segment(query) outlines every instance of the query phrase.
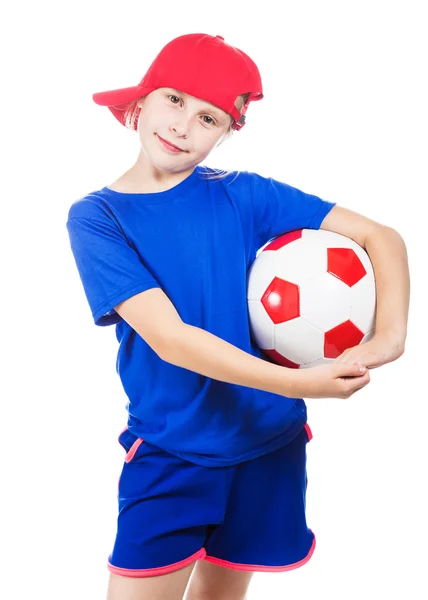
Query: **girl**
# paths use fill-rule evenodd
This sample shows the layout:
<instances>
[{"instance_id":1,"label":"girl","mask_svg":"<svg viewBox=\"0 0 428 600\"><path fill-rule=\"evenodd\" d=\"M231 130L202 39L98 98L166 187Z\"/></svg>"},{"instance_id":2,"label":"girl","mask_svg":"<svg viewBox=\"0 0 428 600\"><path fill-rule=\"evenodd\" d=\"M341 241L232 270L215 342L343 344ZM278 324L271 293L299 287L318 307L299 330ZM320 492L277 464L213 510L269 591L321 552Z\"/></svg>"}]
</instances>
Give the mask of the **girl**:
<instances>
[{"instance_id":1,"label":"girl","mask_svg":"<svg viewBox=\"0 0 428 600\"><path fill-rule=\"evenodd\" d=\"M394 360L403 353L406 321L406 271L401 237L392 229L281 182L249 172L225 172L199 165L219 143L244 126L249 103L263 99L261 76L253 59L218 36L193 34L176 37L161 50L138 86L94 94L94 102L107 107L121 124L138 132L141 149L135 164L115 182L72 203L67 223L71 247L96 326L115 325L119 345L116 368L129 401L127 426L118 437L126 453L119 482L117 535L108 562L109 575L108 600L182 600L192 574L186 600L244 600L253 571L286 571L306 564L315 549L315 537L305 519L306 469L306 444L311 438L304 398L347 398L369 383L369 368ZM269 362L250 337L246 295L247 273L258 250L272 238L293 229L322 227L352 238L368 250L378 280L377 331L371 341L345 352L335 362L304 370L289 369ZM391 267L392 257L402 266Z\"/></svg>"}]
</instances>

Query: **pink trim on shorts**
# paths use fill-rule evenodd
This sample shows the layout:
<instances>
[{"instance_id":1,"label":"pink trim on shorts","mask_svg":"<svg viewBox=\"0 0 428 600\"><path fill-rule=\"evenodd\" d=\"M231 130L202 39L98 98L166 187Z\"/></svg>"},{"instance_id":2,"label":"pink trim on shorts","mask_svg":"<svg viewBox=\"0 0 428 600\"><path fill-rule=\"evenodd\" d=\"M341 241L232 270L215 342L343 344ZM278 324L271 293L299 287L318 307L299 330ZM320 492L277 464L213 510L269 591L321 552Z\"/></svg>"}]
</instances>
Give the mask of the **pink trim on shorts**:
<instances>
[{"instance_id":1,"label":"pink trim on shorts","mask_svg":"<svg viewBox=\"0 0 428 600\"><path fill-rule=\"evenodd\" d=\"M144 440L141 438L137 438L129 450L124 459L125 462L128 463L132 460L138 448ZM121 432L118 437L118 441L123 432L124 432L128 429L127 425ZM121 475L120 473L118 480L118 488L119 490L120 482Z\"/></svg>"},{"instance_id":2,"label":"pink trim on shorts","mask_svg":"<svg viewBox=\"0 0 428 600\"><path fill-rule=\"evenodd\" d=\"M289 565L276 567L277 566L272 566L254 565L234 563L213 557L209 556L205 556L203 560L231 569L239 571L249 571L272 572L280 572L295 569L304 565L311 557L315 549L316 543L316 539L314 534L313 542L309 551L305 558L295 563ZM313 533L311 529L311 533Z\"/></svg>"},{"instance_id":3,"label":"pink trim on shorts","mask_svg":"<svg viewBox=\"0 0 428 600\"><path fill-rule=\"evenodd\" d=\"M138 448L144 440L141 438L137 438L131 447L126 455L124 460L128 463L131 461L135 454Z\"/></svg>"},{"instance_id":4,"label":"pink trim on shorts","mask_svg":"<svg viewBox=\"0 0 428 600\"><path fill-rule=\"evenodd\" d=\"M109 562L111 555L109 556L107 566L109 571L117 575L132 577L145 577L163 575L183 568L196 560L202 559L206 556L206 552L205 548L201 548L198 552L183 560L164 567L159 567L152 569L129 569L117 567L113 565Z\"/></svg>"},{"instance_id":5,"label":"pink trim on shorts","mask_svg":"<svg viewBox=\"0 0 428 600\"><path fill-rule=\"evenodd\" d=\"M127 463L131 461L140 445L144 440L141 438L137 438L129 450L124 459ZM128 428L128 426L127 425L120 433L118 437L118 441L123 432L124 433Z\"/></svg>"},{"instance_id":6,"label":"pink trim on shorts","mask_svg":"<svg viewBox=\"0 0 428 600\"><path fill-rule=\"evenodd\" d=\"M308 424L306 423L304 426L305 429L308 436L308 441L310 441L312 439L313 435L311 430Z\"/></svg>"}]
</instances>

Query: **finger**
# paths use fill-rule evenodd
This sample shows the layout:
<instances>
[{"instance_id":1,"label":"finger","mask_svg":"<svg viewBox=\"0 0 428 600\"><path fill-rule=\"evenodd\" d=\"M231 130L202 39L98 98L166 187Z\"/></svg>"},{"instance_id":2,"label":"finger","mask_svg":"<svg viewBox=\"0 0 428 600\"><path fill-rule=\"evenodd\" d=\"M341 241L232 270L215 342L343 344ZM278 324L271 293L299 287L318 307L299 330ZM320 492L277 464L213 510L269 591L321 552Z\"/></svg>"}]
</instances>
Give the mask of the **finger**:
<instances>
[{"instance_id":1,"label":"finger","mask_svg":"<svg viewBox=\"0 0 428 600\"><path fill-rule=\"evenodd\" d=\"M346 363L351 364L353 364L360 363L360 359L363 357L363 353L357 355L353 354L349 354L346 359Z\"/></svg>"},{"instance_id":2,"label":"finger","mask_svg":"<svg viewBox=\"0 0 428 600\"><path fill-rule=\"evenodd\" d=\"M342 365L342 369L341 370L351 375L361 375L361 373L365 373L367 369L365 365L358 363L346 363Z\"/></svg>"},{"instance_id":3,"label":"finger","mask_svg":"<svg viewBox=\"0 0 428 600\"><path fill-rule=\"evenodd\" d=\"M338 364L338 376L348 379L351 378L364 376L368 369L364 365L354 364Z\"/></svg>"}]
</instances>

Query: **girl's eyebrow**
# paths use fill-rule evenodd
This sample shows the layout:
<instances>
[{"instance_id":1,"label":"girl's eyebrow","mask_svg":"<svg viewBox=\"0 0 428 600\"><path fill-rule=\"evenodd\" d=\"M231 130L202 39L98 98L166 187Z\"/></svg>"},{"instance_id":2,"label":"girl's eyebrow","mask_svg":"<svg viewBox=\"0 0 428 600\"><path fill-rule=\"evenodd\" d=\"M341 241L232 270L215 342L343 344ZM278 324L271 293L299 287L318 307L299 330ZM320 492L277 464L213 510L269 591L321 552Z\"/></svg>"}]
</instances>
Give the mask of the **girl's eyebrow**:
<instances>
[{"instance_id":1,"label":"girl's eyebrow","mask_svg":"<svg viewBox=\"0 0 428 600\"><path fill-rule=\"evenodd\" d=\"M212 112L218 116L220 119L222 115L213 105L211 105L203 108L203 110L211 111ZM177 93L179 95L186 96L184 97L189 97L189 94L185 94L187 93L181 91L174 88L166 88L172 91Z\"/></svg>"}]
</instances>

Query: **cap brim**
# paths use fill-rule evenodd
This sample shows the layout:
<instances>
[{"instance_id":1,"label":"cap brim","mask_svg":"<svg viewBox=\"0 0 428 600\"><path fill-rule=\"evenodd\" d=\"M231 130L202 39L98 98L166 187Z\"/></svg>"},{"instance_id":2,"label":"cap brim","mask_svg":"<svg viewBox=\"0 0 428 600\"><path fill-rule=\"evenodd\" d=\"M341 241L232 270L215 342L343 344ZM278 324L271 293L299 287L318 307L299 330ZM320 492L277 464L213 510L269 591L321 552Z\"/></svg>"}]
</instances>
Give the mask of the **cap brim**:
<instances>
[{"instance_id":1,"label":"cap brim","mask_svg":"<svg viewBox=\"0 0 428 600\"><path fill-rule=\"evenodd\" d=\"M94 93L92 96L93 101L97 104L103 106L109 106L120 105L128 103L150 93L151 89L139 86L133 86L109 91Z\"/></svg>"}]
</instances>

